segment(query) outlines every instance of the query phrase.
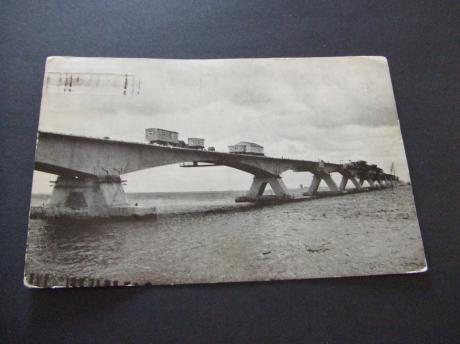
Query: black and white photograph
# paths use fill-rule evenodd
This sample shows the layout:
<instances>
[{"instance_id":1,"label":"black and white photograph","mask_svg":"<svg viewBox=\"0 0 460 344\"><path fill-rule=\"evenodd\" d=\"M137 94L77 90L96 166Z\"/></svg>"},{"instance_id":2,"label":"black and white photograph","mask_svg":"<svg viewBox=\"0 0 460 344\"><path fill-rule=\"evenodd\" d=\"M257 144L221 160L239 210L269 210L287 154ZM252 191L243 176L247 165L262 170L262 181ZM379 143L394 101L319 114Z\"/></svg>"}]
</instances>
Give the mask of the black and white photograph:
<instances>
[{"instance_id":1,"label":"black and white photograph","mask_svg":"<svg viewBox=\"0 0 460 344\"><path fill-rule=\"evenodd\" d=\"M46 61L36 148L24 277L24 285L36 288L57 288L162 285L262 281L397 274L425 272L427 268L387 59L379 56L353 56L348 57L211 59L170 59L50 57Z\"/></svg>"}]
</instances>

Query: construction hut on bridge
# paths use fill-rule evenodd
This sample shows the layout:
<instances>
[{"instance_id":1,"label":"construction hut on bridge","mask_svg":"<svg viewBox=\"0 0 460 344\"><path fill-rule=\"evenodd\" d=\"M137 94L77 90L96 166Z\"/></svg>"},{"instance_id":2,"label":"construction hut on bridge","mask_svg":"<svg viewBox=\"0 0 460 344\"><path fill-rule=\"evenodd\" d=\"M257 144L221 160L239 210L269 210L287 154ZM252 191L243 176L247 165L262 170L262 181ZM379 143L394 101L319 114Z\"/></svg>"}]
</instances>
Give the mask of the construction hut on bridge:
<instances>
[{"instance_id":1,"label":"construction hut on bridge","mask_svg":"<svg viewBox=\"0 0 460 344\"><path fill-rule=\"evenodd\" d=\"M242 141L234 145L228 146L229 150L229 153L236 154L245 154L260 155L264 155L264 147L255 143L244 141Z\"/></svg>"},{"instance_id":2,"label":"construction hut on bridge","mask_svg":"<svg viewBox=\"0 0 460 344\"><path fill-rule=\"evenodd\" d=\"M188 138L188 146L189 148L198 149L204 149L205 140L202 138Z\"/></svg>"}]
</instances>

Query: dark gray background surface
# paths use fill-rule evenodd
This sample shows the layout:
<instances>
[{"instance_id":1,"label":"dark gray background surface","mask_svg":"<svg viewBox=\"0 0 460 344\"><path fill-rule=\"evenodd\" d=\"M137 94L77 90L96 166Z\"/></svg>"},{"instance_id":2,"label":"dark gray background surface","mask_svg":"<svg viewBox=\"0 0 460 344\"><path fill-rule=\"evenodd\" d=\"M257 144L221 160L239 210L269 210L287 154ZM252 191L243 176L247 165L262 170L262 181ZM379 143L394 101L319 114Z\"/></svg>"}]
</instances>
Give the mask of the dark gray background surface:
<instances>
[{"instance_id":1,"label":"dark gray background surface","mask_svg":"<svg viewBox=\"0 0 460 344\"><path fill-rule=\"evenodd\" d=\"M459 1L140 1L100 0L96 1L1 1L0 6L0 139L1 149L0 178L1 196L0 284L0 343L56 343L255 342L388 343L459 342L460 314L459 141ZM385 55L389 62L430 272L416 275L235 284L107 289L63 290L29 290L21 286L35 142L45 58L50 55L170 58L300 57L307 56Z\"/></svg>"}]
</instances>

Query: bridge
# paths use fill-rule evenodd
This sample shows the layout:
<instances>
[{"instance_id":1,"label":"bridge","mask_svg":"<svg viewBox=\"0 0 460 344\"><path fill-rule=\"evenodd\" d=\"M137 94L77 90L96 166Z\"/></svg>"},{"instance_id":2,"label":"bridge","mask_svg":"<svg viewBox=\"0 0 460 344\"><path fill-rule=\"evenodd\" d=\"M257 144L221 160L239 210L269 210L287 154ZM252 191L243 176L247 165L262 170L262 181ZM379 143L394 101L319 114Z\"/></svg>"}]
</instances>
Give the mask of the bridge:
<instances>
[{"instance_id":1,"label":"bridge","mask_svg":"<svg viewBox=\"0 0 460 344\"><path fill-rule=\"evenodd\" d=\"M31 215L56 216L65 215L74 216L104 216L147 215L155 210L133 207L128 204L123 188L121 176L136 171L172 164L182 163L184 167L225 166L247 172L253 176L252 184L247 194L236 201L257 202L263 199L263 194L267 185L271 185L276 200L284 201L293 200L280 175L285 171L308 172L314 175L308 191L305 195L312 196L316 195L321 181L325 181L331 193L338 194L346 193L346 186L350 181L354 186L355 192L363 189L363 184L366 180L371 189L384 188L392 185L398 178L390 174L385 173L374 165L359 166L352 164L339 164L241 154L237 154L130 142L40 131L36 149L35 166L36 170L57 175L51 198L45 209L32 209ZM330 175L339 172L343 178L338 186Z\"/></svg>"}]
</instances>

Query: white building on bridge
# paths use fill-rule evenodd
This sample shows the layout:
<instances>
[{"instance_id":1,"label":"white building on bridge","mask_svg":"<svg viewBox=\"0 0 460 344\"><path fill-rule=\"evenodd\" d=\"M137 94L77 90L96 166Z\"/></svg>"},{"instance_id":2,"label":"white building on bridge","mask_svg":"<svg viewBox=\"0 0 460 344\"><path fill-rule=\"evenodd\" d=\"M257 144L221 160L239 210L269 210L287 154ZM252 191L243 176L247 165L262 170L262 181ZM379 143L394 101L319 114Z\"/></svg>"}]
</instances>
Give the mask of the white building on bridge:
<instances>
[{"instance_id":1,"label":"white building on bridge","mask_svg":"<svg viewBox=\"0 0 460 344\"><path fill-rule=\"evenodd\" d=\"M240 142L234 145L228 146L229 150L229 153L238 154L245 154L260 155L264 155L264 147L255 143L243 141Z\"/></svg>"}]
</instances>

